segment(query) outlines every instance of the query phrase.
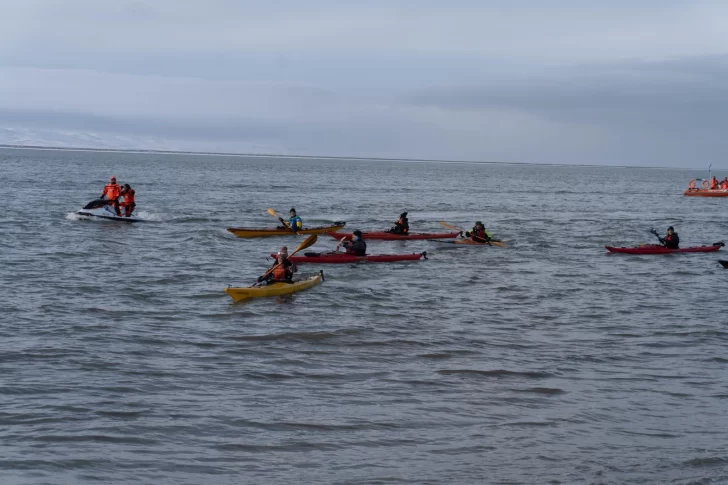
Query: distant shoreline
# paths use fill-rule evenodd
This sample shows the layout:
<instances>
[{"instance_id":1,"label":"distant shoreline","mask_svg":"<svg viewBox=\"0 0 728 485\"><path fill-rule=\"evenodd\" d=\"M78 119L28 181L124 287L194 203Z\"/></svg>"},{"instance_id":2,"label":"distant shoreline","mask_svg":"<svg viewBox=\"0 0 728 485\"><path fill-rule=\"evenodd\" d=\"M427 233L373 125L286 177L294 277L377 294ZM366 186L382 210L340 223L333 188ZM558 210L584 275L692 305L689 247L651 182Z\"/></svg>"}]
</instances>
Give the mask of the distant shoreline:
<instances>
[{"instance_id":1,"label":"distant shoreline","mask_svg":"<svg viewBox=\"0 0 728 485\"><path fill-rule=\"evenodd\" d=\"M607 167L637 169L647 169L692 170L692 168L633 166L616 165L540 163L528 162L503 162L431 159L403 158L368 157L317 155L296 155L252 153L216 152L139 149L130 148L128 149L108 148L72 147L0 144L0 149L34 150L120 153L141 153L169 155L192 155L228 157L269 158L338 160L367 161L417 162L432 163L479 164L514 165L543 166L584 167Z\"/></svg>"}]
</instances>

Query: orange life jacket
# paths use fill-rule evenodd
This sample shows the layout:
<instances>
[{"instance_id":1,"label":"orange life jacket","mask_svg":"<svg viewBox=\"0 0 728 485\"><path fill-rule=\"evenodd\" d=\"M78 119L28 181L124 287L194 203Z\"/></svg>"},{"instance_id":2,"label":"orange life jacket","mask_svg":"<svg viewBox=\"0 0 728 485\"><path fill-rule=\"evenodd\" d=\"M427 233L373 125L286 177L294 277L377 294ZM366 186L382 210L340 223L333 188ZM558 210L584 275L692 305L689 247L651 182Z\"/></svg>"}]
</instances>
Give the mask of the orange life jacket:
<instances>
[{"instance_id":1,"label":"orange life jacket","mask_svg":"<svg viewBox=\"0 0 728 485\"><path fill-rule=\"evenodd\" d=\"M711 182L711 189L717 189L718 187L718 182L716 178L714 176Z\"/></svg>"},{"instance_id":2,"label":"orange life jacket","mask_svg":"<svg viewBox=\"0 0 728 485\"><path fill-rule=\"evenodd\" d=\"M723 181L721 184L721 189L728 189L728 181Z\"/></svg>"},{"instance_id":3,"label":"orange life jacket","mask_svg":"<svg viewBox=\"0 0 728 485\"><path fill-rule=\"evenodd\" d=\"M121 194L124 198L124 201L125 205L128 205L135 202L135 192L133 189L129 189L122 192Z\"/></svg>"},{"instance_id":4,"label":"orange life jacket","mask_svg":"<svg viewBox=\"0 0 728 485\"><path fill-rule=\"evenodd\" d=\"M108 200L113 200L117 199L120 195L121 189L120 185L116 183L110 183L106 185L102 194L106 196Z\"/></svg>"},{"instance_id":5,"label":"orange life jacket","mask_svg":"<svg viewBox=\"0 0 728 485\"><path fill-rule=\"evenodd\" d=\"M272 273L273 277L274 280L279 281L290 279L289 271L285 268L283 264L281 264L275 268Z\"/></svg>"}]
</instances>

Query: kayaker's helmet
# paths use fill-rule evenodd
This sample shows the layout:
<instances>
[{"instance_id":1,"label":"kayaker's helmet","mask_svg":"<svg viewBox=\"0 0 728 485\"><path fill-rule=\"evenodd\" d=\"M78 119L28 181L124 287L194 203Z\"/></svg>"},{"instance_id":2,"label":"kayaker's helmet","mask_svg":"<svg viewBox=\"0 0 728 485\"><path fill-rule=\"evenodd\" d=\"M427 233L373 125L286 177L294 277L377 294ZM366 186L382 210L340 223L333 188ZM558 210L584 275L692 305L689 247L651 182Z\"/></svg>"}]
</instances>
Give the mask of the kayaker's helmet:
<instances>
[{"instance_id":1,"label":"kayaker's helmet","mask_svg":"<svg viewBox=\"0 0 728 485\"><path fill-rule=\"evenodd\" d=\"M283 246L279 251L277 254L280 256L288 257L288 250L287 246Z\"/></svg>"},{"instance_id":2,"label":"kayaker's helmet","mask_svg":"<svg viewBox=\"0 0 728 485\"><path fill-rule=\"evenodd\" d=\"M476 221L475 226L484 226L482 222L483 221Z\"/></svg>"},{"instance_id":3,"label":"kayaker's helmet","mask_svg":"<svg viewBox=\"0 0 728 485\"><path fill-rule=\"evenodd\" d=\"M402 212L404 213L400 214L400 219L405 219L407 218L407 214L409 213L406 212Z\"/></svg>"},{"instance_id":4,"label":"kayaker's helmet","mask_svg":"<svg viewBox=\"0 0 728 485\"><path fill-rule=\"evenodd\" d=\"M674 232L674 230L673 226L671 226L668 228L668 232Z\"/></svg>"},{"instance_id":5,"label":"kayaker's helmet","mask_svg":"<svg viewBox=\"0 0 728 485\"><path fill-rule=\"evenodd\" d=\"M289 212L290 213L294 214L295 216L296 212L295 208L291 208Z\"/></svg>"},{"instance_id":6,"label":"kayaker's helmet","mask_svg":"<svg viewBox=\"0 0 728 485\"><path fill-rule=\"evenodd\" d=\"M353 236L354 235L360 238L362 237L362 232L360 230L356 230L353 232Z\"/></svg>"}]
</instances>

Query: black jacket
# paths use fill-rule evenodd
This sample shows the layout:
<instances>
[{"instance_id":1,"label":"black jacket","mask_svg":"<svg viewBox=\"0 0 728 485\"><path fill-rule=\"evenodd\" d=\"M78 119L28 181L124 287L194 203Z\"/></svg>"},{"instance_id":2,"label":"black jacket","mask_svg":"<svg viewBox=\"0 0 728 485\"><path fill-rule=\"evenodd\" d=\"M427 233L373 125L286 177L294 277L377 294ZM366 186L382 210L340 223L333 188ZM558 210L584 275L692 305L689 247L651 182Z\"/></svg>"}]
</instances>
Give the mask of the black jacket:
<instances>
[{"instance_id":1,"label":"black jacket","mask_svg":"<svg viewBox=\"0 0 728 485\"><path fill-rule=\"evenodd\" d=\"M366 255L366 241L360 239L352 243L348 241L344 243L344 248L345 246L347 254L353 254L357 256L362 256Z\"/></svg>"}]
</instances>

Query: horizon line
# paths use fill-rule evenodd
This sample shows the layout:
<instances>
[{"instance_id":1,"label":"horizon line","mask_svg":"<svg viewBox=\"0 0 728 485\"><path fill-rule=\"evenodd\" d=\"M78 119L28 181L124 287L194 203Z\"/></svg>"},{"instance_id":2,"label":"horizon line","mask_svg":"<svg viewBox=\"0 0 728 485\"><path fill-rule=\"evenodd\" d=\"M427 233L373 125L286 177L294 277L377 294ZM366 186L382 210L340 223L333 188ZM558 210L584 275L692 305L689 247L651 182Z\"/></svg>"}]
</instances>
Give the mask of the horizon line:
<instances>
[{"instance_id":1,"label":"horizon line","mask_svg":"<svg viewBox=\"0 0 728 485\"><path fill-rule=\"evenodd\" d=\"M0 149L67 151L124 153L143 153L173 155L193 155L233 157L268 158L311 159L337 160L382 161L406 162L445 163L478 164L523 165L581 167L605 167L647 169L668 169L691 170L693 168L681 167L626 165L581 164L556 163L476 161L468 160L427 159L413 158L378 157L337 156L331 155L299 155L263 153L224 152L202 151L167 150L128 148L110 148L74 147L34 145L8 144L0 144Z\"/></svg>"}]
</instances>

